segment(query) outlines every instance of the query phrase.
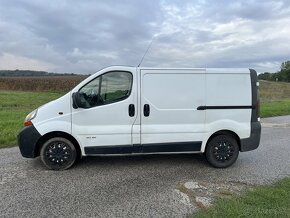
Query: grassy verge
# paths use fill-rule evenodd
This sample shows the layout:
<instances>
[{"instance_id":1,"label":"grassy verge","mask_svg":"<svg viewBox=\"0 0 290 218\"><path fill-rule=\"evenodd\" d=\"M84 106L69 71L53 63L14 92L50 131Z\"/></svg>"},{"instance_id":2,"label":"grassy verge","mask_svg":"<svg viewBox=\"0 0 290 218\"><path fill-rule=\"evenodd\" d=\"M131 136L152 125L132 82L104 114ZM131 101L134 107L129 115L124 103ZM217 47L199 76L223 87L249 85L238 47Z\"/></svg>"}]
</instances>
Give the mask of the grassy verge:
<instances>
[{"instance_id":1,"label":"grassy verge","mask_svg":"<svg viewBox=\"0 0 290 218\"><path fill-rule=\"evenodd\" d=\"M274 102L269 102L261 103L261 109L260 114L261 112L261 117L269 117L285 115L289 115L290 113L290 99L285 99L280 101Z\"/></svg>"},{"instance_id":2,"label":"grassy verge","mask_svg":"<svg viewBox=\"0 0 290 218\"><path fill-rule=\"evenodd\" d=\"M290 99L290 83L280 82L263 81L259 81L260 83L260 98L262 103L273 102L281 101L282 100L286 99Z\"/></svg>"},{"instance_id":3,"label":"grassy verge","mask_svg":"<svg viewBox=\"0 0 290 218\"><path fill-rule=\"evenodd\" d=\"M279 82L261 81L260 82L260 89L261 111L261 117L268 117L285 115L289 115L290 113L290 83Z\"/></svg>"},{"instance_id":4,"label":"grassy verge","mask_svg":"<svg viewBox=\"0 0 290 218\"><path fill-rule=\"evenodd\" d=\"M0 94L0 148L15 146L17 144L16 137L19 131L23 126L23 122L26 115L34 109L50 101L59 97L65 93L41 92L13 92L9 91L5 92L1 91Z\"/></svg>"},{"instance_id":5,"label":"grassy verge","mask_svg":"<svg viewBox=\"0 0 290 218\"><path fill-rule=\"evenodd\" d=\"M193 217L201 218L212 217L210 218L221 217L273 217L290 217L290 178L286 178L270 186L265 186L259 187L252 191L248 191L240 196L236 196L230 199L220 199L216 200L215 205L207 209L202 209L197 212Z\"/></svg>"}]
</instances>

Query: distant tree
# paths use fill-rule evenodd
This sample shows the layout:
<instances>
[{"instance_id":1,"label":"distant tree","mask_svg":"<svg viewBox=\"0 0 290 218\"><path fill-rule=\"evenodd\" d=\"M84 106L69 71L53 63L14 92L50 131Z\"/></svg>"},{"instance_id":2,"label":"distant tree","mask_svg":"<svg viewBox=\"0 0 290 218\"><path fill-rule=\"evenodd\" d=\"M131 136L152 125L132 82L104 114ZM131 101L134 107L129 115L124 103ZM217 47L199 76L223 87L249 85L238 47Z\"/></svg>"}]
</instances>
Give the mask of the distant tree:
<instances>
[{"instance_id":1,"label":"distant tree","mask_svg":"<svg viewBox=\"0 0 290 218\"><path fill-rule=\"evenodd\" d=\"M281 65L281 69L280 72L282 78L283 76L283 81L285 81L290 82L290 61L285 61L287 62L283 62Z\"/></svg>"},{"instance_id":2,"label":"distant tree","mask_svg":"<svg viewBox=\"0 0 290 218\"><path fill-rule=\"evenodd\" d=\"M279 71L275 73L270 73L268 72L262 73L258 75L258 79L262 80L277 81L286 82L290 82L290 61L286 61L281 64L280 71Z\"/></svg>"},{"instance_id":3,"label":"distant tree","mask_svg":"<svg viewBox=\"0 0 290 218\"><path fill-rule=\"evenodd\" d=\"M258 79L263 80L272 80L272 78L271 78L273 74L268 72L264 72L266 73L262 73L258 75Z\"/></svg>"},{"instance_id":4,"label":"distant tree","mask_svg":"<svg viewBox=\"0 0 290 218\"><path fill-rule=\"evenodd\" d=\"M281 65L281 70L289 70L290 68L290 61L286 61L287 62L283 62Z\"/></svg>"},{"instance_id":5,"label":"distant tree","mask_svg":"<svg viewBox=\"0 0 290 218\"><path fill-rule=\"evenodd\" d=\"M80 74L66 73L61 73L63 74L50 72L40 71L24 70L20 70L18 69L16 70L0 70L0 77L15 77L32 76L66 76L71 76L78 75Z\"/></svg>"}]
</instances>

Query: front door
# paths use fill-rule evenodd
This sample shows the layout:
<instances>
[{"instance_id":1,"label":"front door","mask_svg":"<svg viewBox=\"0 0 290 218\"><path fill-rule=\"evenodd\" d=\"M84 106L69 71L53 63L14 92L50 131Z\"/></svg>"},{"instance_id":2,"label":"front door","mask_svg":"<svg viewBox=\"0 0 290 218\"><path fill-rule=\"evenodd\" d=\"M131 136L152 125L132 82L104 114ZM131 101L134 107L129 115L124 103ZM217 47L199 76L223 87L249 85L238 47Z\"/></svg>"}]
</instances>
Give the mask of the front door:
<instances>
[{"instance_id":1,"label":"front door","mask_svg":"<svg viewBox=\"0 0 290 218\"><path fill-rule=\"evenodd\" d=\"M76 109L72 108L72 133L80 143L84 154L104 154L127 153L132 153L132 128L137 116L136 114L137 104L137 83L136 72L132 70L130 71L112 71L104 73L96 77L79 89L78 91L80 95L81 107Z\"/></svg>"}]
</instances>

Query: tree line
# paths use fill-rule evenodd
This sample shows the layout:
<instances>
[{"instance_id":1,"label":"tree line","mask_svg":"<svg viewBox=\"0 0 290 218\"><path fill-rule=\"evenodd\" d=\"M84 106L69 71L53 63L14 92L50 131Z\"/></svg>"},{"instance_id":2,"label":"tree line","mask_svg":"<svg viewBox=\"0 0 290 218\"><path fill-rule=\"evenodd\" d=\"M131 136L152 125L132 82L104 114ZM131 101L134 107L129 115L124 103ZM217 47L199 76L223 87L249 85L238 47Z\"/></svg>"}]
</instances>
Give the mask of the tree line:
<instances>
[{"instance_id":1,"label":"tree line","mask_svg":"<svg viewBox=\"0 0 290 218\"><path fill-rule=\"evenodd\" d=\"M76 76L81 74L67 73L61 73L63 74L50 72L42 71L22 70L16 70L0 70L0 77L20 77L39 76ZM290 61L286 61L281 64L280 71L273 73L267 72L259 74L258 77L259 80L280 81L285 82L290 82Z\"/></svg>"},{"instance_id":2,"label":"tree line","mask_svg":"<svg viewBox=\"0 0 290 218\"><path fill-rule=\"evenodd\" d=\"M258 75L258 79L263 80L275 81L290 82L290 61L286 61L281 64L280 71L279 71L275 73L270 73L268 72L262 73Z\"/></svg>"},{"instance_id":3,"label":"tree line","mask_svg":"<svg viewBox=\"0 0 290 218\"><path fill-rule=\"evenodd\" d=\"M0 77L19 77L42 76L77 76L81 74L67 73L62 73L64 74L50 72L42 71L24 70L0 70Z\"/></svg>"}]
</instances>

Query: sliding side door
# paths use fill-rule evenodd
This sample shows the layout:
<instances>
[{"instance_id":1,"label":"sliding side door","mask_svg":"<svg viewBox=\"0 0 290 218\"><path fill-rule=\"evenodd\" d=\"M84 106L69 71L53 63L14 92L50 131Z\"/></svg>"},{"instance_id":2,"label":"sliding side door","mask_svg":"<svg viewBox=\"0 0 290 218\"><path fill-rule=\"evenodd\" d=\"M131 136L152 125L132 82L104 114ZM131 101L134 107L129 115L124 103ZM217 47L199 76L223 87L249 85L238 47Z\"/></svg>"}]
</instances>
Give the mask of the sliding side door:
<instances>
[{"instance_id":1,"label":"sliding side door","mask_svg":"<svg viewBox=\"0 0 290 218\"><path fill-rule=\"evenodd\" d=\"M162 69L140 69L141 81L141 103L140 107L141 125L141 142L143 153L160 152L187 152L200 151L201 146L205 129L205 111L197 110L197 106L205 105L205 69L190 69L182 70L170 69L166 70Z\"/></svg>"}]
</instances>

